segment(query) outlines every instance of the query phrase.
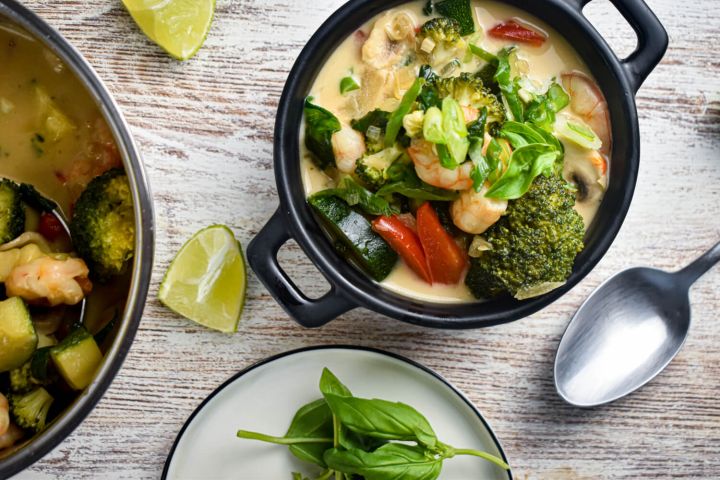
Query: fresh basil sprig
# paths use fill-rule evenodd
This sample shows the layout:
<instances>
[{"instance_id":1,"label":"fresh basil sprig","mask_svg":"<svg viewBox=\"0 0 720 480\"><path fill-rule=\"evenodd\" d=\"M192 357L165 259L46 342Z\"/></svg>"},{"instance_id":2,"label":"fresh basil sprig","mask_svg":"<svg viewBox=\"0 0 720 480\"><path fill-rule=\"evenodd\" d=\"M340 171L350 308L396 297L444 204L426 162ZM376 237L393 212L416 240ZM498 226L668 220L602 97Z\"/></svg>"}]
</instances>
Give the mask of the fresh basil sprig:
<instances>
[{"instance_id":1,"label":"fresh basil sprig","mask_svg":"<svg viewBox=\"0 0 720 480\"><path fill-rule=\"evenodd\" d=\"M324 468L323 473L314 480L349 480L358 476L366 480L435 480L440 475L444 461L458 455L471 455L484 459L508 471L510 467L501 459L486 452L469 449L457 449L440 441L425 417L411 406L398 402L354 397L346 386L327 367L321 375L320 390L324 397L302 407L296 414L285 437L275 437L259 433L241 430L236 433L239 438L252 439L289 446L296 457ZM293 480L311 480L295 471L292 475ZM395 442L415 442L413 444Z\"/></svg>"}]
</instances>

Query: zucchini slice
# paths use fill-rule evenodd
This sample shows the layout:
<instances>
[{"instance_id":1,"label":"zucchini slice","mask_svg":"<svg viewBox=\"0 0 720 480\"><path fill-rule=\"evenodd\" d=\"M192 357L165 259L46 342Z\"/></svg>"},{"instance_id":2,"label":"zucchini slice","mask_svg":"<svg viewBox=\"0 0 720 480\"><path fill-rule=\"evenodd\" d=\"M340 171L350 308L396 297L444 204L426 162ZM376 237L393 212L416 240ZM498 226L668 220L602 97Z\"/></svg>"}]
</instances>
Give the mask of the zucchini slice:
<instances>
[{"instance_id":1,"label":"zucchini slice","mask_svg":"<svg viewBox=\"0 0 720 480\"><path fill-rule=\"evenodd\" d=\"M32 355L37 348L38 338L28 308L20 297L12 297L0 302L0 372L8 371L22 366Z\"/></svg>"},{"instance_id":2,"label":"zucchini slice","mask_svg":"<svg viewBox=\"0 0 720 480\"><path fill-rule=\"evenodd\" d=\"M67 336L61 343L51 349L50 355L60 374L70 387L76 390L82 390L91 383L102 360L103 356L92 335L85 328L80 327Z\"/></svg>"},{"instance_id":3,"label":"zucchini slice","mask_svg":"<svg viewBox=\"0 0 720 480\"><path fill-rule=\"evenodd\" d=\"M370 222L362 215L354 210L346 203L337 197L326 195L317 195L308 198L308 202L320 216L329 228L335 240L335 247L344 255L350 254L351 258L376 281L382 281L390 272L396 263L398 256L386 242L376 233L372 229Z\"/></svg>"}]
</instances>

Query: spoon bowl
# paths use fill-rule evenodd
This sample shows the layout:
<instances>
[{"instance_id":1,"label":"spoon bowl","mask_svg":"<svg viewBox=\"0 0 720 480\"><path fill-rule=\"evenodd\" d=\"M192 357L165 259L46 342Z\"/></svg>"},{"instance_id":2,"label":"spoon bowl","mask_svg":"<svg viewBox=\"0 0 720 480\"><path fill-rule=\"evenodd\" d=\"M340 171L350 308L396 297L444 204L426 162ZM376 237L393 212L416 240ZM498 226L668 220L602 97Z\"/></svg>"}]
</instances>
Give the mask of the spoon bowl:
<instances>
[{"instance_id":1,"label":"spoon bowl","mask_svg":"<svg viewBox=\"0 0 720 480\"><path fill-rule=\"evenodd\" d=\"M597 288L574 315L559 345L554 367L555 385L560 396L570 404L583 407L596 406L614 401L640 388L661 372L679 352L689 331L691 315L688 291L693 282L720 260L720 243L685 269L674 273L648 268L633 268L616 274Z\"/></svg>"}]
</instances>

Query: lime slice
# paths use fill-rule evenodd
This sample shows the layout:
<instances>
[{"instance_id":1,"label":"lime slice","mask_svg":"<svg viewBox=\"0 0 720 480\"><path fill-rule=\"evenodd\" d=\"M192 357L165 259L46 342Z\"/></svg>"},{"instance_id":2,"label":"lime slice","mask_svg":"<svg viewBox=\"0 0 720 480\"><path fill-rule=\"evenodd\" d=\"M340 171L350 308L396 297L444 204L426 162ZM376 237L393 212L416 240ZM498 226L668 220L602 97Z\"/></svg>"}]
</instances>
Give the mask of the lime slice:
<instances>
[{"instance_id":1,"label":"lime slice","mask_svg":"<svg viewBox=\"0 0 720 480\"><path fill-rule=\"evenodd\" d=\"M229 228L221 225L213 225L198 232L186 242L170 265L160 287L159 298L162 303L175 312L202 325L224 332L232 333L236 331L245 300L246 284L246 269L240 245Z\"/></svg>"},{"instance_id":2,"label":"lime slice","mask_svg":"<svg viewBox=\"0 0 720 480\"><path fill-rule=\"evenodd\" d=\"M211 26L215 8L215 0L122 0L125 6L144 34L175 58L182 61L191 58L203 44Z\"/></svg>"}]
</instances>

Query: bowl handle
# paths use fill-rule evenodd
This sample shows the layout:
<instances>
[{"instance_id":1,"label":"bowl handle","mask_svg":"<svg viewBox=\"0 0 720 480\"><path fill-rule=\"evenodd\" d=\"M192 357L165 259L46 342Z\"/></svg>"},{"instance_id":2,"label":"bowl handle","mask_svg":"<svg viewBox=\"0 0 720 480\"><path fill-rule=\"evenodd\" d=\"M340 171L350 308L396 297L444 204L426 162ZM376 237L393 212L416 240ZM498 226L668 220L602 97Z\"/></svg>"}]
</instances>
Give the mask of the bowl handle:
<instances>
[{"instance_id":1,"label":"bowl handle","mask_svg":"<svg viewBox=\"0 0 720 480\"><path fill-rule=\"evenodd\" d=\"M357 306L339 293L333 284L329 292L317 299L311 299L302 293L280 266L277 259L278 249L292 238L287 228L287 220L280 207L248 246L247 253L248 261L252 269L274 298L293 319L303 326L312 328L319 327Z\"/></svg>"},{"instance_id":2,"label":"bowl handle","mask_svg":"<svg viewBox=\"0 0 720 480\"><path fill-rule=\"evenodd\" d=\"M621 61L634 92L636 93L644 81L661 60L668 46L668 35L662 24L643 0L611 0L612 3L631 26L638 37L637 49L626 58ZM593 0L572 0L580 9Z\"/></svg>"}]
</instances>

